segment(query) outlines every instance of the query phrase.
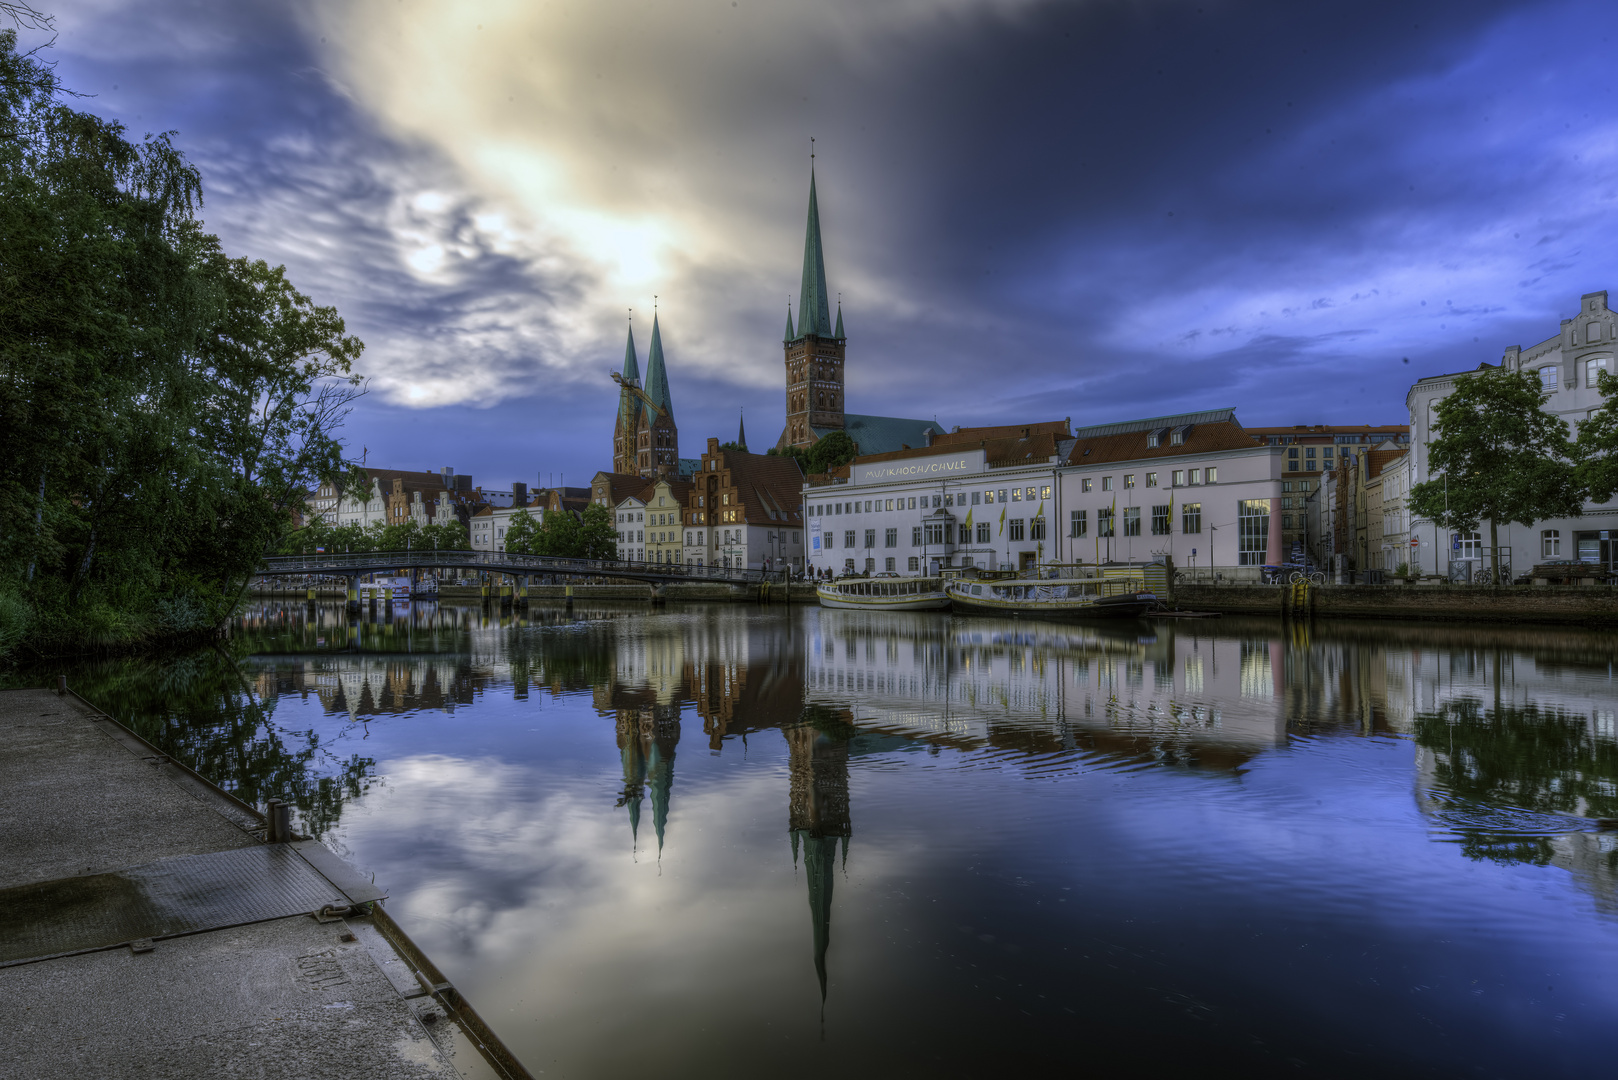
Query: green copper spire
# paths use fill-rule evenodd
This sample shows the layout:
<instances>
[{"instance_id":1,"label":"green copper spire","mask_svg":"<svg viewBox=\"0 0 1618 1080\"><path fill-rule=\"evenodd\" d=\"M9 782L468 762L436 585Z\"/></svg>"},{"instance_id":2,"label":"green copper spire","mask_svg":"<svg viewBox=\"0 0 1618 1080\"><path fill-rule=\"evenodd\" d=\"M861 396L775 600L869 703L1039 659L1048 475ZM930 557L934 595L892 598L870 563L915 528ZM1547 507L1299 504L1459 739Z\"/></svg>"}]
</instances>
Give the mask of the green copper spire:
<instances>
[{"instance_id":1,"label":"green copper spire","mask_svg":"<svg viewBox=\"0 0 1618 1080\"><path fill-rule=\"evenodd\" d=\"M629 330L622 376L625 382L638 382L640 375L631 325ZM622 421L632 421L639 413L641 406L640 398L621 390L619 416Z\"/></svg>"},{"instance_id":2,"label":"green copper spire","mask_svg":"<svg viewBox=\"0 0 1618 1080\"><path fill-rule=\"evenodd\" d=\"M835 337L840 340L846 337L844 330L840 301L838 302L835 333Z\"/></svg>"},{"instance_id":3,"label":"green copper spire","mask_svg":"<svg viewBox=\"0 0 1618 1080\"><path fill-rule=\"evenodd\" d=\"M645 391L668 415L672 419L672 407L657 317L654 314L654 323L648 357Z\"/></svg>"},{"instance_id":4,"label":"green copper spire","mask_svg":"<svg viewBox=\"0 0 1618 1080\"><path fill-rule=\"evenodd\" d=\"M796 335L793 328L792 315L790 304L788 302L786 317L786 324L784 342L789 342L795 340Z\"/></svg>"},{"instance_id":5,"label":"green copper spire","mask_svg":"<svg viewBox=\"0 0 1618 1080\"><path fill-rule=\"evenodd\" d=\"M830 338L833 332L829 304L814 175L812 171L808 210L800 298L798 336L814 335Z\"/></svg>"}]
</instances>

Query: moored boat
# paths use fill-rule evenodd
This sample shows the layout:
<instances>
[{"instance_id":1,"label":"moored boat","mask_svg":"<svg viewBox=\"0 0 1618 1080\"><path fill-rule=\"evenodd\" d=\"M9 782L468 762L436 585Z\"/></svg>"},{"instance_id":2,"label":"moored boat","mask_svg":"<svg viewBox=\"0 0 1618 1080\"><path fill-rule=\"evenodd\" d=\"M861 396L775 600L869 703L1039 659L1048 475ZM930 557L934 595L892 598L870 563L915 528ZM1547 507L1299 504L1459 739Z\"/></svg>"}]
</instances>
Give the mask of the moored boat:
<instances>
[{"instance_id":1,"label":"moored boat","mask_svg":"<svg viewBox=\"0 0 1618 1080\"><path fill-rule=\"evenodd\" d=\"M1088 619L1138 618L1159 606L1159 595L1148 589L1142 577L1103 572L1089 576L1007 577L962 578L949 582L947 592L953 611L965 613Z\"/></svg>"},{"instance_id":2,"label":"moored boat","mask_svg":"<svg viewBox=\"0 0 1618 1080\"><path fill-rule=\"evenodd\" d=\"M894 578L853 578L818 584L817 591L818 602L824 607L870 610L948 610L951 601L945 592L943 580L937 577Z\"/></svg>"}]
</instances>

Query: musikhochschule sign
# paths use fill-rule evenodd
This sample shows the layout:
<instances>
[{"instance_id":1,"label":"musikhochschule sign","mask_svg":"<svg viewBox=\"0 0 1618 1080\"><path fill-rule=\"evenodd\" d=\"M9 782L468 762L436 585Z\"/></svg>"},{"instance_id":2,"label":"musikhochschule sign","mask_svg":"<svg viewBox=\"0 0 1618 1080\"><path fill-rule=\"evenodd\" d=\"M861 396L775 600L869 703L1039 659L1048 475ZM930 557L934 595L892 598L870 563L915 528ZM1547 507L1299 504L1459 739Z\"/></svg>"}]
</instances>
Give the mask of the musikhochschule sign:
<instances>
[{"instance_id":1,"label":"musikhochschule sign","mask_svg":"<svg viewBox=\"0 0 1618 1080\"><path fill-rule=\"evenodd\" d=\"M900 460L859 465L854 469L854 482L858 484L898 482L909 480L939 480L981 472L983 468L983 454L979 451L974 453L937 458Z\"/></svg>"}]
</instances>

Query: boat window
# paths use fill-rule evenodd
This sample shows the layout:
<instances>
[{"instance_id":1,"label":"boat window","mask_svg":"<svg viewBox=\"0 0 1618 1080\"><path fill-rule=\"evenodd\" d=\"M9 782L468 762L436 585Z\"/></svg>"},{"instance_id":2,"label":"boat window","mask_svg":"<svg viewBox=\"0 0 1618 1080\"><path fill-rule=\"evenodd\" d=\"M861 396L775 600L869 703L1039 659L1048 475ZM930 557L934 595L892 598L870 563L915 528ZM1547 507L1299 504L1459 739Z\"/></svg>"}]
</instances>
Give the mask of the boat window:
<instances>
[{"instance_id":1,"label":"boat window","mask_svg":"<svg viewBox=\"0 0 1618 1080\"><path fill-rule=\"evenodd\" d=\"M977 596L982 596L982 587L978 585L971 586L972 595Z\"/></svg>"}]
</instances>

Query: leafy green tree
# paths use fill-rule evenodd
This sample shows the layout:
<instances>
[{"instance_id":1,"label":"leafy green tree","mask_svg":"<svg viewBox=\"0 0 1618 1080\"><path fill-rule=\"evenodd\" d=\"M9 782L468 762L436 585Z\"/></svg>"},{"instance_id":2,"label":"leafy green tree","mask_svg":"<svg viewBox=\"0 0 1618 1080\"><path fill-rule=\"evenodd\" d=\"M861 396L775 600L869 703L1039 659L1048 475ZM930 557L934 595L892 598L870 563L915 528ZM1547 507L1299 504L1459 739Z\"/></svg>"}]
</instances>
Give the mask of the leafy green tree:
<instances>
[{"instance_id":1,"label":"leafy green tree","mask_svg":"<svg viewBox=\"0 0 1618 1080\"><path fill-rule=\"evenodd\" d=\"M538 549L543 543L541 536L543 531L539 523L526 509L522 509L511 517L504 540L505 550L510 553L532 555L540 553Z\"/></svg>"},{"instance_id":2,"label":"leafy green tree","mask_svg":"<svg viewBox=\"0 0 1618 1080\"><path fill-rule=\"evenodd\" d=\"M584 511L580 525L580 555L585 558L609 560L617 558L617 533L612 512L600 504L592 503Z\"/></svg>"},{"instance_id":3,"label":"leafy green tree","mask_svg":"<svg viewBox=\"0 0 1618 1080\"><path fill-rule=\"evenodd\" d=\"M295 292L279 267L227 257L199 221L201 177L165 134L133 143L119 124L68 108L51 67L17 51L14 31L0 31L0 461L0 593L5 611L27 608L28 646L42 652L128 645L154 635L207 630L229 614L262 554L276 546L309 489L343 469L336 431L359 388L348 367L361 350L334 312Z\"/></svg>"},{"instance_id":4,"label":"leafy green tree","mask_svg":"<svg viewBox=\"0 0 1618 1080\"><path fill-rule=\"evenodd\" d=\"M853 439L843 431L834 431L819 439L808 452L805 468L808 473L824 473L847 464L856 456L858 449Z\"/></svg>"},{"instance_id":5,"label":"leafy green tree","mask_svg":"<svg viewBox=\"0 0 1618 1080\"><path fill-rule=\"evenodd\" d=\"M1579 425L1576 443L1579 458L1578 479L1586 498L1595 503L1607 502L1618 492L1618 374L1602 370L1598 378L1598 389L1604 399L1602 406Z\"/></svg>"},{"instance_id":6,"label":"leafy green tree","mask_svg":"<svg viewBox=\"0 0 1618 1080\"><path fill-rule=\"evenodd\" d=\"M1411 512L1454 531L1471 532L1484 520L1489 521L1492 570L1498 574L1498 526L1503 523L1530 525L1544 518L1578 516L1582 513L1582 494L1565 422L1542 409L1549 396L1534 373L1489 367L1457 377L1454 390L1435 407L1437 438L1428 444L1429 474L1436 478L1411 487Z\"/></svg>"},{"instance_id":7,"label":"leafy green tree","mask_svg":"<svg viewBox=\"0 0 1618 1080\"><path fill-rule=\"evenodd\" d=\"M578 516L568 511L553 511L545 514L533 546L532 554L547 556L573 558L581 557L583 549L582 526Z\"/></svg>"},{"instance_id":8,"label":"leafy green tree","mask_svg":"<svg viewBox=\"0 0 1618 1080\"><path fill-rule=\"evenodd\" d=\"M431 524L422 529L420 542L423 547L431 547L437 550L470 550L469 530L456 520L445 524Z\"/></svg>"}]
</instances>

